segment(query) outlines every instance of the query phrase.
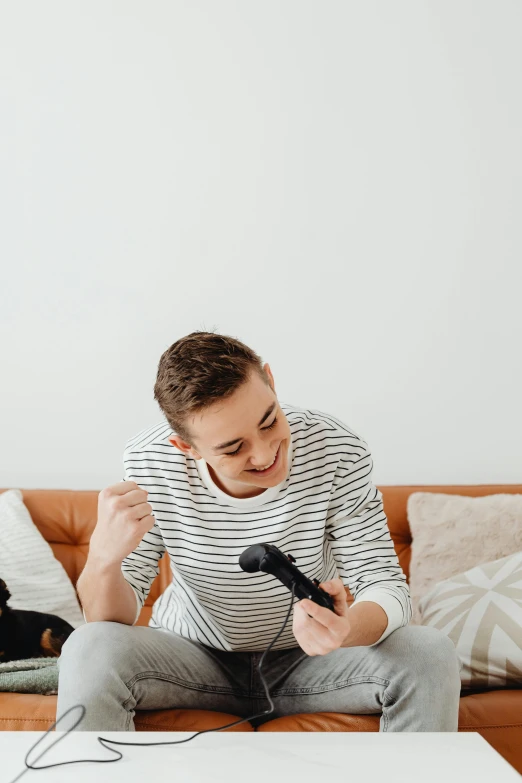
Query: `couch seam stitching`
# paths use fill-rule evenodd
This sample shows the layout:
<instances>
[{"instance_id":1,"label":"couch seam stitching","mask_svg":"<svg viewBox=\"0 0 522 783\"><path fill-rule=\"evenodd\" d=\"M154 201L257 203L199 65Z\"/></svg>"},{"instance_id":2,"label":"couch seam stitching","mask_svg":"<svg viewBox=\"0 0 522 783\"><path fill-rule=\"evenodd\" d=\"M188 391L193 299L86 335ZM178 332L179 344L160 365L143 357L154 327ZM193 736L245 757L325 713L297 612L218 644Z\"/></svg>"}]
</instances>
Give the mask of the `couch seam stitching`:
<instances>
[{"instance_id":1,"label":"couch seam stitching","mask_svg":"<svg viewBox=\"0 0 522 783\"><path fill-rule=\"evenodd\" d=\"M491 729L518 728L522 727L522 723L518 723L514 724L500 724L490 725L468 726L459 726L458 731L476 731L479 729ZM27 723L40 722L49 722L54 723L55 721L51 719L41 718L33 718L29 719L21 718L4 718L0 717L0 722L23 722ZM353 715L350 713L338 713L343 717ZM139 720L140 724L145 725L145 721ZM290 718L293 716L281 716L286 718ZM156 724L151 724L147 723L147 725L158 725ZM174 710L177 708L171 708Z\"/></svg>"}]
</instances>

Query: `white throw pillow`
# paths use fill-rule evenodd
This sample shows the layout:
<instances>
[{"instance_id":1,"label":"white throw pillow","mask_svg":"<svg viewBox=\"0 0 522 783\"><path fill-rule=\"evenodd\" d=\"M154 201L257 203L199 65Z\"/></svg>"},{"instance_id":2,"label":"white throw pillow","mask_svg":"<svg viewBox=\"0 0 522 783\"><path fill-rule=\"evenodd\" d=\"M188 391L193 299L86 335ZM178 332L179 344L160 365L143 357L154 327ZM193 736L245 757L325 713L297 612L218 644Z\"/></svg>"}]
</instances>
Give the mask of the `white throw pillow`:
<instances>
[{"instance_id":1,"label":"white throw pillow","mask_svg":"<svg viewBox=\"0 0 522 783\"><path fill-rule=\"evenodd\" d=\"M12 596L8 603L11 608L38 611L54 614L68 622L75 628L85 623L75 590L63 566L55 557L49 544L43 537L35 525L23 501L22 491L16 489L12 489L0 494L0 578L4 580Z\"/></svg>"},{"instance_id":2,"label":"white throw pillow","mask_svg":"<svg viewBox=\"0 0 522 783\"><path fill-rule=\"evenodd\" d=\"M409 586L412 605L412 624L420 624L418 603L421 598L439 582L483 563L487 563L522 550L522 494L497 494L475 497L438 493L414 492L408 497L407 512L412 538L409 572Z\"/></svg>"},{"instance_id":3,"label":"white throw pillow","mask_svg":"<svg viewBox=\"0 0 522 783\"><path fill-rule=\"evenodd\" d=\"M420 599L419 606L422 625L433 626L452 639L462 664L461 681L463 689L510 688L522 686L522 551L488 563L479 565L463 573L441 582Z\"/></svg>"}]
</instances>

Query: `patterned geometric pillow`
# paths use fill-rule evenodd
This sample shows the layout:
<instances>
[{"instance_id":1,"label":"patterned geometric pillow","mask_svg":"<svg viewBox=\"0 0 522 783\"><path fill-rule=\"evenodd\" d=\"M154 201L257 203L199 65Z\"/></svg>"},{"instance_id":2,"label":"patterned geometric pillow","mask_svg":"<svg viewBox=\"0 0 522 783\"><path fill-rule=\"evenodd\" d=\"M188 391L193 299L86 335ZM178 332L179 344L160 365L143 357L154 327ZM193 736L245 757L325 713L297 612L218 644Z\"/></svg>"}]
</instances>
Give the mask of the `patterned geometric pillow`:
<instances>
[{"instance_id":1,"label":"patterned geometric pillow","mask_svg":"<svg viewBox=\"0 0 522 783\"><path fill-rule=\"evenodd\" d=\"M494 561L474 567L463 573L440 582L419 600L421 624L435 627L452 639L462 664L461 681L463 689L506 688L522 686L522 551Z\"/></svg>"}]
</instances>

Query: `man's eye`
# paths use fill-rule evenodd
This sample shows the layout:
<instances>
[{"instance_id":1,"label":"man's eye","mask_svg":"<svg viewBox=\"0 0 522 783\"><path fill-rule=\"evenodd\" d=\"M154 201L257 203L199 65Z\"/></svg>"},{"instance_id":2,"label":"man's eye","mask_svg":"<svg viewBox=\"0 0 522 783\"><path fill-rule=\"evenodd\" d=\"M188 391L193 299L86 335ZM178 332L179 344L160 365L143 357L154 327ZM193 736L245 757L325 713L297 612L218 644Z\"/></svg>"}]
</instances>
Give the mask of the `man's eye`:
<instances>
[{"instance_id":1,"label":"man's eye","mask_svg":"<svg viewBox=\"0 0 522 783\"><path fill-rule=\"evenodd\" d=\"M238 454L241 449L242 445L241 443L238 448L235 451L226 453L225 456L233 456ZM268 426L261 429L265 430L271 430L276 424L278 420L276 416L272 423Z\"/></svg>"},{"instance_id":2,"label":"man's eye","mask_svg":"<svg viewBox=\"0 0 522 783\"><path fill-rule=\"evenodd\" d=\"M269 430L273 428L277 422L277 416L276 416L273 421L269 426L263 428L261 429Z\"/></svg>"}]
</instances>

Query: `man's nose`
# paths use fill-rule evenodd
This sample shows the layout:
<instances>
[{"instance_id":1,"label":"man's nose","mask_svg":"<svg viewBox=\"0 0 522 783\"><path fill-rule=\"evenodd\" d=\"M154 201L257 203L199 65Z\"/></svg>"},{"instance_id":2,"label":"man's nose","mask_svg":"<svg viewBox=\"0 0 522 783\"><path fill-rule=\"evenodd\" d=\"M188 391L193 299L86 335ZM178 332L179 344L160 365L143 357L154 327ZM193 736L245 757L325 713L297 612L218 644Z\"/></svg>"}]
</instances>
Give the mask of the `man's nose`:
<instances>
[{"instance_id":1,"label":"man's nose","mask_svg":"<svg viewBox=\"0 0 522 783\"><path fill-rule=\"evenodd\" d=\"M275 454L272 450L263 450L262 452L260 451L257 452L255 458L253 456L251 459L252 466L255 468L261 468L269 464L273 461Z\"/></svg>"}]
</instances>

